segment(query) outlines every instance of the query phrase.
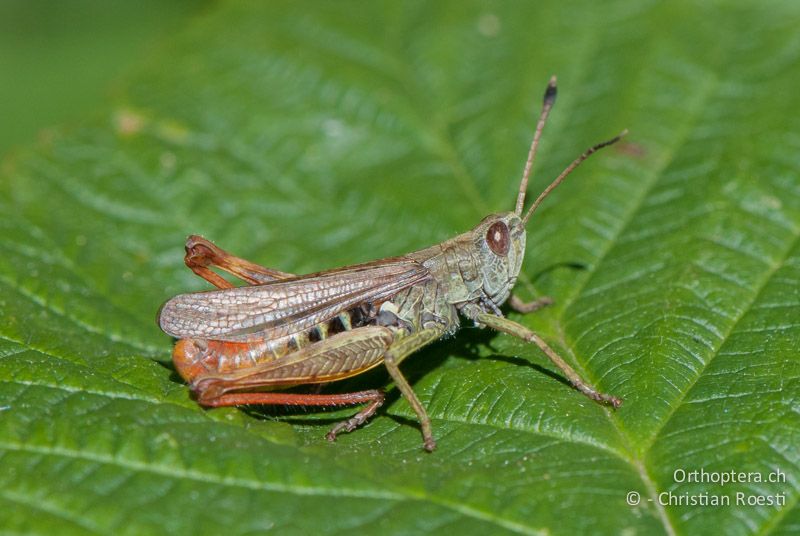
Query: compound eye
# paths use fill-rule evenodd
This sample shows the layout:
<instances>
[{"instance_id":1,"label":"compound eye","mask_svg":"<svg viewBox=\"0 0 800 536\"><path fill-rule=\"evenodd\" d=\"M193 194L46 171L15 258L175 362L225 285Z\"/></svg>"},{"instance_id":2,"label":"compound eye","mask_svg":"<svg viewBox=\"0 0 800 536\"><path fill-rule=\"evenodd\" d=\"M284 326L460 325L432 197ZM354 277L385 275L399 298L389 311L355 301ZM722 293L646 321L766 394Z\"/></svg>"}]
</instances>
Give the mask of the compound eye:
<instances>
[{"instance_id":1,"label":"compound eye","mask_svg":"<svg viewBox=\"0 0 800 536\"><path fill-rule=\"evenodd\" d=\"M490 226L486 235L486 240L492 252L499 256L506 256L509 250L510 243L509 230L505 223L498 221Z\"/></svg>"}]
</instances>

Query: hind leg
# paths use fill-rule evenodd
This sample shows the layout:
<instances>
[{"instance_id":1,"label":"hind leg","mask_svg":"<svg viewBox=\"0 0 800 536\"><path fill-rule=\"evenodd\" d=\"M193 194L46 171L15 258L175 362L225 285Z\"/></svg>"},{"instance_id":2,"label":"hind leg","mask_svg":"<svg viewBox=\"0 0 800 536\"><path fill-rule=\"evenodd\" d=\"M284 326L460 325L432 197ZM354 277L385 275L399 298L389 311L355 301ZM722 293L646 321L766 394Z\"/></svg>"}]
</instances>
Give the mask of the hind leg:
<instances>
[{"instance_id":1,"label":"hind leg","mask_svg":"<svg viewBox=\"0 0 800 536\"><path fill-rule=\"evenodd\" d=\"M291 274L264 267L235 256L220 248L208 240L197 235L190 235L187 240L185 247L186 252L185 263L194 273L205 279L218 288L233 288L233 285L208 267L216 267L241 279L253 285L266 283L294 276Z\"/></svg>"},{"instance_id":2,"label":"hind leg","mask_svg":"<svg viewBox=\"0 0 800 536\"><path fill-rule=\"evenodd\" d=\"M384 354L394 340L393 332L386 327L366 326L337 334L277 359L224 373L210 374L199 370L195 376L185 375L190 382L199 404L209 407L232 406L251 404L312 406L335 406L368 403L367 407L351 418L334 426L326 436L330 440L334 440L339 432L352 431L370 418L384 402L384 393L376 389L340 394L309 394L287 393L262 390L325 382L354 376L379 364ZM182 346L182 353L174 358L175 362L192 361L194 356L187 355Z\"/></svg>"}]
</instances>

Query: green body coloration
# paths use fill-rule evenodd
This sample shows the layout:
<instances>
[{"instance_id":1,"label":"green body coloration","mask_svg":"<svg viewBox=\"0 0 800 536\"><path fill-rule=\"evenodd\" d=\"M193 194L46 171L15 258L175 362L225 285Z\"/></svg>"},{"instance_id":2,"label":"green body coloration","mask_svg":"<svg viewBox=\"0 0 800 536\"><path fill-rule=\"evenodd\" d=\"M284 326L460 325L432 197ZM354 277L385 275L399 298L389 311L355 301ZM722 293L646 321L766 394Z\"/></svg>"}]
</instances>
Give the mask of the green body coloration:
<instances>
[{"instance_id":1,"label":"green body coloration","mask_svg":"<svg viewBox=\"0 0 800 536\"><path fill-rule=\"evenodd\" d=\"M458 311L474 321L478 311L496 313L499 307L508 299L520 271L525 252L525 230L520 217L514 212L489 215L471 231L437 245L409 254L408 257L422 264L431 273L431 280L422 285L405 290L390 300L397 308L397 315L417 328L429 328L438 323L447 332L454 332L459 326Z\"/></svg>"},{"instance_id":2,"label":"green body coloration","mask_svg":"<svg viewBox=\"0 0 800 536\"><path fill-rule=\"evenodd\" d=\"M254 404L334 405L369 402L368 406L352 418L335 426L327 436L332 441L340 431L349 431L365 422L383 403L383 392L374 390L339 395L280 393L276 389L305 384L324 383L354 376L383 363L395 383L419 417L426 451L436 448L429 417L398 367L413 352L445 335L456 333L460 325L459 314L482 326L490 327L538 345L568 378L574 387L593 399L619 407L621 399L594 390L538 336L520 324L504 318L499 308L510 298L525 256L525 225L541 200L594 151L617 141L620 136L591 148L577 159L538 197L523 218L522 212L529 174L543 126L555 99L555 78L550 81L520 187L515 211L489 215L470 231L430 247L402 256L301 276L264 268L232 255L199 236L188 238L186 264L220 290L179 295L166 302L159 313L160 328L179 339L172 356L177 370L191 385L200 404L211 406ZM252 284L235 288L208 267L215 266ZM512 297L511 307L527 313L549 302L545 299L527 305Z\"/></svg>"}]
</instances>

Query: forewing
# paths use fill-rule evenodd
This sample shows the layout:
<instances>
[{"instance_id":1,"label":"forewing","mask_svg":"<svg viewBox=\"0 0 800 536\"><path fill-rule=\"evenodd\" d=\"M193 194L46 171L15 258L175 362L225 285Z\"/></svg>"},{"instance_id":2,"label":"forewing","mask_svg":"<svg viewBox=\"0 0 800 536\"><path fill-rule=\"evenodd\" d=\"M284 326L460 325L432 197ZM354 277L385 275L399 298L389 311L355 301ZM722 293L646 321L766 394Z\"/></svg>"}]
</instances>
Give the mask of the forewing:
<instances>
[{"instance_id":1,"label":"forewing","mask_svg":"<svg viewBox=\"0 0 800 536\"><path fill-rule=\"evenodd\" d=\"M254 337L263 338L276 338L299 332L331 319L341 312L364 302L382 301L404 289L427 279L430 275L426 268L414 260L400 257L366 263L259 285L178 295L165 303L159 314L159 324L166 333L178 338L195 338L239 341Z\"/></svg>"}]
</instances>

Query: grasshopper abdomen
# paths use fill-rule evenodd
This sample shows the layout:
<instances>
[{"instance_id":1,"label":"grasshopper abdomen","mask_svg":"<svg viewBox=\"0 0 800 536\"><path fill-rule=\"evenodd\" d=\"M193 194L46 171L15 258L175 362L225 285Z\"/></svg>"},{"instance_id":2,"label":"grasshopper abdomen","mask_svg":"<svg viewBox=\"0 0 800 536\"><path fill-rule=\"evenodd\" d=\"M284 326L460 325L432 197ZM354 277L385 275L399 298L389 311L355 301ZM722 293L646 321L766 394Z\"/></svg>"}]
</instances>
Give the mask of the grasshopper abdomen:
<instances>
[{"instance_id":1,"label":"grasshopper abdomen","mask_svg":"<svg viewBox=\"0 0 800 536\"><path fill-rule=\"evenodd\" d=\"M353 376L382 364L419 418L426 451L435 448L429 416L398 367L412 353L459 328L459 313L479 326L489 327L536 344L567 377L574 387L592 399L618 407L622 400L595 390L532 330L503 316L500 307L508 299L517 280L525 254L525 226L543 199L576 167L597 150L618 141L624 134L590 148L574 161L543 191L523 215L527 185L542 129L555 100L555 76L545 92L544 103L518 191L515 211L488 215L471 230L442 243L406 255L300 276L267 268L231 255L198 235L187 240L185 264L220 290L175 296L162 307L158 323L165 332L179 339L172 356L179 374L190 383L200 404L213 407L246 404L287 404L320 406L367 403L364 410L333 428L326 437L332 441L340 431L350 431L365 422L385 400L382 391L374 389L344 394L310 394L270 392L277 388L334 381ZM552 301L545 297L526 304L513 295L510 306L519 312L531 312ZM210 268L225 270L253 286L236 287Z\"/></svg>"},{"instance_id":2,"label":"grasshopper abdomen","mask_svg":"<svg viewBox=\"0 0 800 536\"><path fill-rule=\"evenodd\" d=\"M180 339L173 349L173 361L179 374L190 384L207 376L220 376L267 363L280 360L293 353L312 344L325 340L334 335L374 323L376 316L372 304L363 304L343 312L330 319L321 322L303 331L276 338L266 338L256 333L247 336L240 340L210 340L195 338ZM307 380L302 383L312 383Z\"/></svg>"}]
</instances>

